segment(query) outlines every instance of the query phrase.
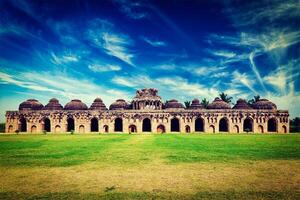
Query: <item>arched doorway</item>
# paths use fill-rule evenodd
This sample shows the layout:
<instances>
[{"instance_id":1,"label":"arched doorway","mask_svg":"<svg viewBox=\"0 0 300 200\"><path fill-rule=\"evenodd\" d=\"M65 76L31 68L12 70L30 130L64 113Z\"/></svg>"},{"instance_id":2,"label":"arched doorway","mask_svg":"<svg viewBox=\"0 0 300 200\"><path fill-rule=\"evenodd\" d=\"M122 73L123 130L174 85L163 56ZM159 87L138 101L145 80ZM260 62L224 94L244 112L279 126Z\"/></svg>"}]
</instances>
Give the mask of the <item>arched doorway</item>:
<instances>
[{"instance_id":1,"label":"arched doorway","mask_svg":"<svg viewBox=\"0 0 300 200\"><path fill-rule=\"evenodd\" d=\"M70 118L67 119L67 132L70 132L75 130L75 126L74 119L70 117Z\"/></svg>"},{"instance_id":2,"label":"arched doorway","mask_svg":"<svg viewBox=\"0 0 300 200\"><path fill-rule=\"evenodd\" d=\"M179 120L180 119L175 118L171 119L171 132L179 132L180 131L180 127Z\"/></svg>"},{"instance_id":3,"label":"arched doorway","mask_svg":"<svg viewBox=\"0 0 300 200\"><path fill-rule=\"evenodd\" d=\"M31 128L31 133L36 133L37 129L37 128L34 124Z\"/></svg>"},{"instance_id":4,"label":"arched doorway","mask_svg":"<svg viewBox=\"0 0 300 200\"><path fill-rule=\"evenodd\" d=\"M79 133L85 133L85 130L84 125L80 125L79 128Z\"/></svg>"},{"instance_id":5,"label":"arched doorway","mask_svg":"<svg viewBox=\"0 0 300 200\"><path fill-rule=\"evenodd\" d=\"M157 128L157 132L160 133L165 133L165 126L163 125L158 125Z\"/></svg>"},{"instance_id":6,"label":"arched doorway","mask_svg":"<svg viewBox=\"0 0 300 200\"><path fill-rule=\"evenodd\" d=\"M253 122L252 118L246 118L243 123L243 132L248 132L246 133L250 132L253 132Z\"/></svg>"},{"instance_id":7,"label":"arched doorway","mask_svg":"<svg viewBox=\"0 0 300 200\"><path fill-rule=\"evenodd\" d=\"M99 131L98 120L98 119L94 117L94 118L91 119L91 132L98 132Z\"/></svg>"},{"instance_id":8,"label":"arched doorway","mask_svg":"<svg viewBox=\"0 0 300 200\"><path fill-rule=\"evenodd\" d=\"M234 128L234 133L239 133L239 129L238 125L235 125Z\"/></svg>"},{"instance_id":9,"label":"arched doorway","mask_svg":"<svg viewBox=\"0 0 300 200\"><path fill-rule=\"evenodd\" d=\"M215 127L212 125L210 125L209 128L209 132L211 133L215 133Z\"/></svg>"},{"instance_id":10,"label":"arched doorway","mask_svg":"<svg viewBox=\"0 0 300 200\"><path fill-rule=\"evenodd\" d=\"M107 133L109 132L109 128L108 125L104 125L103 128L104 132Z\"/></svg>"},{"instance_id":11,"label":"arched doorway","mask_svg":"<svg viewBox=\"0 0 300 200\"><path fill-rule=\"evenodd\" d=\"M13 131L13 126L11 125L9 125L8 129L8 133L12 133Z\"/></svg>"},{"instance_id":12,"label":"arched doorway","mask_svg":"<svg viewBox=\"0 0 300 200\"><path fill-rule=\"evenodd\" d=\"M45 118L44 121L44 131L49 132L51 132L51 123L49 118Z\"/></svg>"},{"instance_id":13,"label":"arched doorway","mask_svg":"<svg viewBox=\"0 0 300 200\"><path fill-rule=\"evenodd\" d=\"M204 132L204 120L201 118L197 118L195 121L195 132Z\"/></svg>"},{"instance_id":14,"label":"arched doorway","mask_svg":"<svg viewBox=\"0 0 300 200\"><path fill-rule=\"evenodd\" d=\"M268 121L268 132L277 132L277 123L275 118L270 118Z\"/></svg>"},{"instance_id":15,"label":"arched doorway","mask_svg":"<svg viewBox=\"0 0 300 200\"><path fill-rule=\"evenodd\" d=\"M264 133L264 130L262 125L259 125L258 128L258 132L260 133Z\"/></svg>"},{"instance_id":16,"label":"arched doorway","mask_svg":"<svg viewBox=\"0 0 300 200\"><path fill-rule=\"evenodd\" d=\"M219 132L228 132L228 122L227 118L222 118L219 122Z\"/></svg>"},{"instance_id":17,"label":"arched doorway","mask_svg":"<svg viewBox=\"0 0 300 200\"><path fill-rule=\"evenodd\" d=\"M130 125L129 128L129 133L136 133L137 131L137 129L135 125Z\"/></svg>"},{"instance_id":18,"label":"arched doorway","mask_svg":"<svg viewBox=\"0 0 300 200\"><path fill-rule=\"evenodd\" d=\"M20 127L19 128L21 132L27 132L27 122L25 118L21 118L19 122L20 122Z\"/></svg>"},{"instance_id":19,"label":"arched doorway","mask_svg":"<svg viewBox=\"0 0 300 200\"><path fill-rule=\"evenodd\" d=\"M116 118L115 120L114 127L114 131L117 132L123 132L123 122L121 118Z\"/></svg>"},{"instance_id":20,"label":"arched doorway","mask_svg":"<svg viewBox=\"0 0 300 200\"><path fill-rule=\"evenodd\" d=\"M287 128L284 124L282 127L282 129L283 133L287 133Z\"/></svg>"},{"instance_id":21,"label":"arched doorway","mask_svg":"<svg viewBox=\"0 0 300 200\"><path fill-rule=\"evenodd\" d=\"M55 128L55 133L60 133L61 131L61 127L58 125L56 125Z\"/></svg>"},{"instance_id":22,"label":"arched doorway","mask_svg":"<svg viewBox=\"0 0 300 200\"><path fill-rule=\"evenodd\" d=\"M145 118L143 121L142 126L142 131L145 132L151 132L151 122L149 118Z\"/></svg>"},{"instance_id":23,"label":"arched doorway","mask_svg":"<svg viewBox=\"0 0 300 200\"><path fill-rule=\"evenodd\" d=\"M190 133L190 126L188 125L185 126L185 131L186 133Z\"/></svg>"}]
</instances>

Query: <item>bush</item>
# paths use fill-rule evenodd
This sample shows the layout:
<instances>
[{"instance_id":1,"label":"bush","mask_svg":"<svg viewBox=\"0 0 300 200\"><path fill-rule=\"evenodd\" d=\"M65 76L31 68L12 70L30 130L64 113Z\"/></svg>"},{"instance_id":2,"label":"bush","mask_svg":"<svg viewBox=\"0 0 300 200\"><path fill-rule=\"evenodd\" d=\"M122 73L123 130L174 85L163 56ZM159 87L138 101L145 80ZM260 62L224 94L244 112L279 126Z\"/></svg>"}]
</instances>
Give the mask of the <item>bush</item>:
<instances>
[{"instance_id":1,"label":"bush","mask_svg":"<svg viewBox=\"0 0 300 200\"><path fill-rule=\"evenodd\" d=\"M0 123L0 132L5 132L5 123Z\"/></svg>"}]
</instances>

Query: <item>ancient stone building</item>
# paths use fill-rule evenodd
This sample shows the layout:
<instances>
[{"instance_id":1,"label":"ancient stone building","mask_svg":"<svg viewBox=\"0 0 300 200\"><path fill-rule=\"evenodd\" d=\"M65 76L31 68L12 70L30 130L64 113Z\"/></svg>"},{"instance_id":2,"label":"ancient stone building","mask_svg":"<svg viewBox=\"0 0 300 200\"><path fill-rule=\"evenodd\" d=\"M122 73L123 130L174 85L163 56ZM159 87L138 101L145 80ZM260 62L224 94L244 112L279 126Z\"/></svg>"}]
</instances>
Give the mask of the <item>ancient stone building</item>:
<instances>
[{"instance_id":1,"label":"ancient stone building","mask_svg":"<svg viewBox=\"0 0 300 200\"><path fill-rule=\"evenodd\" d=\"M161 97L157 95L157 89L146 89L138 90L135 97L130 103L120 98L110 105L108 109L100 98L96 98L90 107L77 99L71 101L63 107L56 98L50 99L48 104L44 106L35 99L29 99L19 105L19 111L6 111L6 133L13 133L17 131L31 133L41 133L45 131L52 133L61 133L74 131L76 133L171 133L203 133L201 132L216 133L222 132L235 133L251 132L258 133L289 133L289 114L287 110L278 110L275 104L266 99L261 99L250 107L244 99L239 99L236 104L232 107L227 103L217 98L205 108L200 103L198 99L194 99L189 108L185 108L181 103L174 99L163 103Z\"/></svg>"}]
</instances>

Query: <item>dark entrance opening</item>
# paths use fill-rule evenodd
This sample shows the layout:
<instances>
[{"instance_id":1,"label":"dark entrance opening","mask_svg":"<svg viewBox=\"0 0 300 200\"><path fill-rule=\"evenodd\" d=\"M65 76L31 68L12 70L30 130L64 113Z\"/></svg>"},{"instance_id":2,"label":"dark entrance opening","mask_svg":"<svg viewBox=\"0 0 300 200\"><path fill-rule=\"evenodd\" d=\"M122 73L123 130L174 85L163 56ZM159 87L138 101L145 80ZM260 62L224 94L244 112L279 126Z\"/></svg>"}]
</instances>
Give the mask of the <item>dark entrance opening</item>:
<instances>
[{"instance_id":1,"label":"dark entrance opening","mask_svg":"<svg viewBox=\"0 0 300 200\"><path fill-rule=\"evenodd\" d=\"M151 123L150 119L146 118L143 120L142 129L142 131L145 132L151 132Z\"/></svg>"},{"instance_id":2,"label":"dark entrance opening","mask_svg":"<svg viewBox=\"0 0 300 200\"><path fill-rule=\"evenodd\" d=\"M98 120L97 118L92 118L91 121L91 132L98 132L99 131Z\"/></svg>"},{"instance_id":3,"label":"dark entrance opening","mask_svg":"<svg viewBox=\"0 0 300 200\"><path fill-rule=\"evenodd\" d=\"M195 121L195 131L198 132L203 132L204 130L204 120L201 118L197 118Z\"/></svg>"},{"instance_id":4,"label":"dark entrance opening","mask_svg":"<svg viewBox=\"0 0 300 200\"><path fill-rule=\"evenodd\" d=\"M243 127L243 131L246 132L253 132L253 120L251 118L247 118L244 120Z\"/></svg>"},{"instance_id":5,"label":"dark entrance opening","mask_svg":"<svg viewBox=\"0 0 300 200\"><path fill-rule=\"evenodd\" d=\"M180 131L179 124L179 120L177 118L173 118L172 120L171 118L171 132L179 132Z\"/></svg>"},{"instance_id":6,"label":"dark entrance opening","mask_svg":"<svg viewBox=\"0 0 300 200\"><path fill-rule=\"evenodd\" d=\"M51 132L51 123L49 118L45 118L44 121L44 131L49 132Z\"/></svg>"},{"instance_id":7,"label":"dark entrance opening","mask_svg":"<svg viewBox=\"0 0 300 200\"><path fill-rule=\"evenodd\" d=\"M226 118L222 118L219 122L219 132L228 132L228 122Z\"/></svg>"},{"instance_id":8,"label":"dark entrance opening","mask_svg":"<svg viewBox=\"0 0 300 200\"><path fill-rule=\"evenodd\" d=\"M165 133L165 127L163 125L159 125L157 128L157 132L160 133Z\"/></svg>"},{"instance_id":9,"label":"dark entrance opening","mask_svg":"<svg viewBox=\"0 0 300 200\"><path fill-rule=\"evenodd\" d=\"M277 126L276 119L274 118L272 118L268 120L268 132L277 132Z\"/></svg>"},{"instance_id":10,"label":"dark entrance opening","mask_svg":"<svg viewBox=\"0 0 300 200\"><path fill-rule=\"evenodd\" d=\"M72 118L68 118L67 121L67 132L70 132L75 130L75 126L74 119Z\"/></svg>"},{"instance_id":11,"label":"dark entrance opening","mask_svg":"<svg viewBox=\"0 0 300 200\"><path fill-rule=\"evenodd\" d=\"M123 132L123 126L122 119L121 118L117 118L115 119L114 130L116 132Z\"/></svg>"},{"instance_id":12,"label":"dark entrance opening","mask_svg":"<svg viewBox=\"0 0 300 200\"><path fill-rule=\"evenodd\" d=\"M27 122L25 118L21 118L20 121L20 131L23 132L27 132Z\"/></svg>"},{"instance_id":13,"label":"dark entrance opening","mask_svg":"<svg viewBox=\"0 0 300 200\"><path fill-rule=\"evenodd\" d=\"M134 125L130 125L129 128L129 133L133 133L137 132L136 126Z\"/></svg>"}]
</instances>

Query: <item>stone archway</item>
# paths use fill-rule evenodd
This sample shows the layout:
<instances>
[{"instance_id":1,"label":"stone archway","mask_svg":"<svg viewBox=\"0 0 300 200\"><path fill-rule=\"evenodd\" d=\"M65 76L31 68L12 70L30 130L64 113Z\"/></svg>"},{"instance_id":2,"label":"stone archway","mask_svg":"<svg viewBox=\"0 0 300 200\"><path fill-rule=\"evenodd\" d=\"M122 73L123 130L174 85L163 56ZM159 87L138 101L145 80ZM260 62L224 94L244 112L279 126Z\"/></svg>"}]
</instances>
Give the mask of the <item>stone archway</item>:
<instances>
[{"instance_id":1,"label":"stone archway","mask_svg":"<svg viewBox=\"0 0 300 200\"><path fill-rule=\"evenodd\" d=\"M20 132L27 132L27 121L23 116L19 121L20 125L19 130L20 128Z\"/></svg>"},{"instance_id":2,"label":"stone archway","mask_svg":"<svg viewBox=\"0 0 300 200\"><path fill-rule=\"evenodd\" d=\"M215 133L215 129L214 125L210 125L209 128L209 132L211 133Z\"/></svg>"},{"instance_id":3,"label":"stone archway","mask_svg":"<svg viewBox=\"0 0 300 200\"><path fill-rule=\"evenodd\" d=\"M58 125L56 125L55 128L55 133L60 133L61 131L61 127Z\"/></svg>"},{"instance_id":4,"label":"stone archway","mask_svg":"<svg viewBox=\"0 0 300 200\"><path fill-rule=\"evenodd\" d=\"M75 130L75 123L73 118L71 117L67 119L67 132L70 132Z\"/></svg>"},{"instance_id":5,"label":"stone archway","mask_svg":"<svg viewBox=\"0 0 300 200\"><path fill-rule=\"evenodd\" d=\"M199 119L198 117L195 121L195 132L204 132L204 119L199 117Z\"/></svg>"},{"instance_id":6,"label":"stone archway","mask_svg":"<svg viewBox=\"0 0 300 200\"><path fill-rule=\"evenodd\" d=\"M228 132L229 130L228 119L224 117L221 119L220 118L219 125L219 132Z\"/></svg>"},{"instance_id":7,"label":"stone archway","mask_svg":"<svg viewBox=\"0 0 300 200\"><path fill-rule=\"evenodd\" d=\"M234 133L239 133L239 129L238 125L235 125L233 131L234 129Z\"/></svg>"},{"instance_id":8,"label":"stone archway","mask_svg":"<svg viewBox=\"0 0 300 200\"><path fill-rule=\"evenodd\" d=\"M264 133L264 129L262 125L259 125L258 128L258 132L260 133Z\"/></svg>"},{"instance_id":9,"label":"stone archway","mask_svg":"<svg viewBox=\"0 0 300 200\"><path fill-rule=\"evenodd\" d=\"M284 124L282 127L282 131L283 133L287 133L287 128Z\"/></svg>"},{"instance_id":10,"label":"stone archway","mask_svg":"<svg viewBox=\"0 0 300 200\"><path fill-rule=\"evenodd\" d=\"M114 131L117 132L123 132L123 120L120 118L116 118L115 120L114 127Z\"/></svg>"},{"instance_id":11,"label":"stone archway","mask_svg":"<svg viewBox=\"0 0 300 200\"><path fill-rule=\"evenodd\" d=\"M157 133L165 133L165 126L161 124L162 125L158 125L157 128Z\"/></svg>"},{"instance_id":12,"label":"stone archway","mask_svg":"<svg viewBox=\"0 0 300 200\"><path fill-rule=\"evenodd\" d=\"M38 128L34 125L32 125L31 128L31 133L36 133L37 129Z\"/></svg>"},{"instance_id":13,"label":"stone archway","mask_svg":"<svg viewBox=\"0 0 300 200\"><path fill-rule=\"evenodd\" d=\"M51 132L51 123L49 118L45 118L44 121L44 131L49 132Z\"/></svg>"},{"instance_id":14,"label":"stone archway","mask_svg":"<svg viewBox=\"0 0 300 200\"><path fill-rule=\"evenodd\" d=\"M142 132L151 132L151 122L149 118L145 118L144 120L143 118L142 127Z\"/></svg>"},{"instance_id":15,"label":"stone archway","mask_svg":"<svg viewBox=\"0 0 300 200\"><path fill-rule=\"evenodd\" d=\"M109 131L109 126L108 125L104 125L103 127L104 133L108 133Z\"/></svg>"},{"instance_id":16,"label":"stone archway","mask_svg":"<svg viewBox=\"0 0 300 200\"><path fill-rule=\"evenodd\" d=\"M9 125L8 129L8 133L12 133L13 131L13 126L11 125Z\"/></svg>"},{"instance_id":17,"label":"stone archway","mask_svg":"<svg viewBox=\"0 0 300 200\"><path fill-rule=\"evenodd\" d=\"M267 128L268 132L277 132L277 123L275 118L270 118L267 123L268 123L268 130Z\"/></svg>"},{"instance_id":18,"label":"stone archway","mask_svg":"<svg viewBox=\"0 0 300 200\"><path fill-rule=\"evenodd\" d=\"M185 131L186 133L190 133L191 132L190 127L191 126L187 125L185 127Z\"/></svg>"},{"instance_id":19,"label":"stone archway","mask_svg":"<svg viewBox=\"0 0 300 200\"><path fill-rule=\"evenodd\" d=\"M79 133L85 133L85 129L84 125L80 125L79 128Z\"/></svg>"},{"instance_id":20,"label":"stone archway","mask_svg":"<svg viewBox=\"0 0 300 200\"><path fill-rule=\"evenodd\" d=\"M250 132L253 132L253 119L248 117L248 118L245 119L243 123L243 132L248 132L246 133Z\"/></svg>"},{"instance_id":21,"label":"stone archway","mask_svg":"<svg viewBox=\"0 0 300 200\"><path fill-rule=\"evenodd\" d=\"M128 129L129 129L129 133L136 133L137 131L137 130L136 126L132 124L133 125L130 125Z\"/></svg>"},{"instance_id":22,"label":"stone archway","mask_svg":"<svg viewBox=\"0 0 300 200\"><path fill-rule=\"evenodd\" d=\"M179 119L175 118L171 119L171 132L179 132L180 130L180 126Z\"/></svg>"},{"instance_id":23,"label":"stone archway","mask_svg":"<svg viewBox=\"0 0 300 200\"><path fill-rule=\"evenodd\" d=\"M95 117L91 119L91 132L98 132L99 130L98 121L99 120Z\"/></svg>"}]
</instances>

